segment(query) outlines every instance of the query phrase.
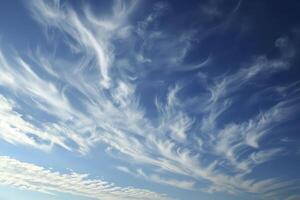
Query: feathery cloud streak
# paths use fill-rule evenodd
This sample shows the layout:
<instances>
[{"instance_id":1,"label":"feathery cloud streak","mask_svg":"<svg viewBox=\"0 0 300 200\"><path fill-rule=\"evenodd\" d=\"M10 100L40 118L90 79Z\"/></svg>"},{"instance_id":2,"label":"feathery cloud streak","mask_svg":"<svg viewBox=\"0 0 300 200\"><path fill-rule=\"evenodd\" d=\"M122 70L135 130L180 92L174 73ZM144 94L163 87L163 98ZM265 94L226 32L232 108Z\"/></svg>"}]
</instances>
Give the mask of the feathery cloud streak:
<instances>
[{"instance_id":1,"label":"feathery cloud streak","mask_svg":"<svg viewBox=\"0 0 300 200\"><path fill-rule=\"evenodd\" d=\"M261 195L276 189L279 191L289 185L299 184L275 178L260 180L250 177L256 167L263 163L275 158L285 152L284 147L265 147L262 143L272 132L274 128L289 120L299 108L299 91L282 87L275 88L271 93L278 94L278 88L287 95L278 98L274 104L242 120L225 119L221 118L229 111L238 112L238 93L254 87L251 83L289 69L293 54L285 54L287 38L279 38L274 45L284 52L276 58L270 58L265 55L256 56L253 60L234 72L216 76L209 76L202 72L198 74L198 81L202 83L203 91L190 97L182 94L192 86L184 82L163 83L164 95L158 92L153 96L153 101L155 117L149 117L150 109L140 100L145 91L140 91L140 86L146 82L151 82L151 74L162 71L162 81L165 77L164 70L169 74L192 70L198 70L209 63L210 57L203 63L192 66L183 62L191 47L195 31L187 31L179 35L173 35L162 30L152 30L152 25L167 9L167 5L159 3L154 6L153 12L137 23L133 23L130 17L138 5L138 1L115 1L109 17L97 16L87 5L79 13L69 5L56 1L29 2L28 7L34 19L44 27L45 31L54 30L59 36L63 36L61 40L67 47L71 56L57 55L54 60L45 52L37 52L32 56L33 64L19 56L9 59L2 53L0 59L0 84L9 95L2 94L1 116L6 122L0 125L2 129L13 134L1 134L2 138L11 143L21 143L50 151L55 145L71 151L87 154L98 144L107 144L107 152L118 158L133 161L138 165L151 167L148 174L142 170L126 172L152 181L181 188L199 190L210 192L223 191L237 194L244 191ZM165 174L183 176L185 180L176 180L164 178ZM32 110L29 115L22 105L19 109L18 104L31 106ZM199 187L196 182L205 181L209 187ZM170 41L166 38L177 38Z\"/></svg>"}]
</instances>

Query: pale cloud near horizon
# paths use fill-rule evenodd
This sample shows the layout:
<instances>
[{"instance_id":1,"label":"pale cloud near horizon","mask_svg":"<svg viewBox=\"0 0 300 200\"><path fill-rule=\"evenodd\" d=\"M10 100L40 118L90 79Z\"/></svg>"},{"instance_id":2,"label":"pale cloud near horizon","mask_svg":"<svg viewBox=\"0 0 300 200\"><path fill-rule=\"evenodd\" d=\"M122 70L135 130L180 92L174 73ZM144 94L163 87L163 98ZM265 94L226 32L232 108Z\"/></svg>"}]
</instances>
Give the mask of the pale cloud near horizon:
<instances>
[{"instance_id":1,"label":"pale cloud near horizon","mask_svg":"<svg viewBox=\"0 0 300 200\"><path fill-rule=\"evenodd\" d=\"M157 174L146 174L142 169L138 169L135 171L133 171L128 168L124 166L117 166L116 169L118 169L120 171L127 173L136 177L145 179L145 180L154 182L166 185L168 185L182 189L189 190L197 190L195 187L196 182L195 181L187 180L180 180L164 178Z\"/></svg>"},{"instance_id":2,"label":"pale cloud near horizon","mask_svg":"<svg viewBox=\"0 0 300 200\"><path fill-rule=\"evenodd\" d=\"M104 200L113 200L122 199L126 200L133 199L141 200L148 199L166 200L170 199L167 196L147 190L130 187L121 187L111 183L97 179L90 179L88 174L80 174L75 172L63 173L47 169L43 167L28 163L4 156L0 156L0 185L9 186L23 190L27 190L45 193L48 194L54 194L58 192L67 193Z\"/></svg>"},{"instance_id":3,"label":"pale cloud near horizon","mask_svg":"<svg viewBox=\"0 0 300 200\"><path fill-rule=\"evenodd\" d=\"M17 55L9 57L4 50L0 50L0 84L7 92L0 96L0 104L1 130L0 137L9 143L26 145L47 151L57 146L69 151L83 155L89 154L99 144L107 144L107 152L116 158L135 163L138 169L145 165L150 168L147 173L143 170L131 170L123 166L118 169L134 176L162 184L190 190L196 189L207 192L226 192L237 195L243 192L248 192L255 195L267 195L274 190L280 192L290 186L300 184L297 182L284 180L279 177L257 180L251 176L256 167L283 154L286 150L282 146L266 147L261 143L272 133L273 129L292 118L295 111L299 109L299 90L288 86L278 86L274 90L286 93L273 105L240 121L220 120L223 114L231 110L237 111L235 106L237 93L250 87L251 83L289 69L292 57L283 53L274 59L263 55L256 56L239 69L230 73L209 77L199 72L197 78L203 85L203 92L192 97L181 94L191 86L180 81L171 84L163 83L166 89L163 95L155 94L153 101L155 109L155 118L148 117L148 110L140 100L139 86L150 73L157 72L157 63L167 66L164 70L178 72L181 65L186 71L204 68L212 58L210 57L202 63L187 66L183 61L189 51L193 31L182 34L181 39L171 42L162 42L162 38L168 37L167 33L149 30L150 25L164 12L164 4L156 7L148 17L136 25L130 22L130 16L138 5L138 1L115 1L109 17L97 16L86 6L79 15L69 4L62 4L58 1L25 2L34 19L47 31L56 30L75 58L70 58L57 55L54 60L47 51L38 51L29 55L35 64ZM30 174L20 174L22 183L20 188L47 191L72 192L91 197L97 197L105 199L114 199L105 194L95 192L98 187L91 189L92 180L86 180L86 175L59 174L6 157L0 158L10 165L1 165L7 183L17 186L18 174L10 178L18 167L28 166L28 173L35 171L41 176L45 175L53 177L52 187L33 185L28 179ZM135 198L146 199L164 198L155 193L128 188L124 190L117 188L118 198L125 199L131 195ZM60 189L59 183L53 183L58 179L67 179L67 185L75 180L84 188L74 191L66 185ZM165 174L183 176L185 179L165 178ZM142 48L137 50L133 45L142 40ZM208 182L207 187L199 187L198 181ZM154 56L146 55L146 50L155 51ZM206 160L205 155L213 155L213 160ZM32 109L31 114L24 111L26 106ZM282 48L277 40L273 44L278 48ZM156 51L164 51L162 56L157 56ZM117 45L121 40L125 46L121 48ZM149 67L149 63L153 63L153 68ZM96 185L102 184L96 181Z\"/></svg>"}]
</instances>

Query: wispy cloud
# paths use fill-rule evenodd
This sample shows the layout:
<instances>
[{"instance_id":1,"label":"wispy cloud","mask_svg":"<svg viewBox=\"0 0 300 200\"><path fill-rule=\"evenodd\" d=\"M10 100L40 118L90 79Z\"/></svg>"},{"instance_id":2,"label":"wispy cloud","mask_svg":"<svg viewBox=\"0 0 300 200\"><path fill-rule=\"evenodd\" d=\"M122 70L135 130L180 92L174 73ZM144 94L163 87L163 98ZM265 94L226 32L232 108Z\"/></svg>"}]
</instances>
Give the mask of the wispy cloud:
<instances>
[{"instance_id":1,"label":"wispy cloud","mask_svg":"<svg viewBox=\"0 0 300 200\"><path fill-rule=\"evenodd\" d=\"M142 178L148 181L152 181L158 183L175 187L188 190L193 190L197 189L195 187L196 182L195 181L183 180L179 180L175 179L165 178L157 174L147 174L141 169L135 170L137 171L132 171L128 168L124 166L117 166L116 168L121 171L137 177Z\"/></svg>"},{"instance_id":2,"label":"wispy cloud","mask_svg":"<svg viewBox=\"0 0 300 200\"><path fill-rule=\"evenodd\" d=\"M1 138L10 143L16 144L20 143L26 145L32 146L44 150L49 151L54 144L59 145L69 150L71 150L64 143L64 137L59 135L53 134L53 132L47 132L46 127L42 128L36 126L30 122L30 119L23 119L22 115L14 110L15 108L14 104L16 104L11 100L9 100L2 96L0 96L0 111L1 121L0 126L1 130L2 130L0 134Z\"/></svg>"},{"instance_id":3,"label":"wispy cloud","mask_svg":"<svg viewBox=\"0 0 300 200\"><path fill-rule=\"evenodd\" d=\"M148 16L137 23L132 23L130 17L138 3L134 1L114 1L112 11L98 16L86 5L80 13L66 3L55 1L27 2L32 17L43 26L46 32L52 30L63 38L69 56L39 51L30 54L30 60L18 55L7 55L3 50L0 56L0 80L1 94L0 98L1 138L13 144L21 143L50 151L53 146L57 145L67 150L87 155L97 144L106 144L108 152L116 158L132 162L139 168L145 165L150 169L132 171L125 167L119 167L120 170L144 179L185 189L194 189L197 181L204 181L208 185L199 189L208 192L226 192L238 194L244 191L262 195L269 191L288 185L295 185L299 183L274 178L259 180L251 177L257 166L281 155L286 149L276 146L266 147L261 143L278 127L291 118L299 107L299 90L295 87L297 83L284 87L278 87L283 95L271 105L241 119L237 119L243 106L236 106L241 101L237 93L247 91L251 87L256 87L254 83L290 68L290 63L295 54L285 54L288 40L283 38L277 40L274 45L283 52L278 57L270 58L265 55L259 55L244 64L236 71L219 75L200 74L202 91L197 91L190 96L185 92L193 87L186 79L179 83L175 81L166 81L150 99L153 108L149 109L141 100L146 91L141 91L141 85L152 80L152 73L159 73L164 81L170 74L193 69L201 69L204 65L208 65L210 57L204 63L189 65L183 62L192 44L194 32L189 30L178 36L151 27L166 11L167 5L157 4ZM22 180L23 188L36 189L40 188L28 179L33 170L40 176L49 175L53 180L53 185L45 185L42 181L40 189L47 192L58 191L61 183L54 180L63 180L68 181L62 192L72 192L91 197L110 198L101 185L101 181L88 180L85 175L58 174L26 164L30 169ZM116 191L119 199L129 198L128 193L133 198L150 199L165 198L154 193L128 189L111 188L107 191ZM16 167L24 167L23 163L3 156L8 167L7 178L14 173ZM164 178L164 174L169 174L182 176L186 179ZM16 176L12 176L12 185L18 186ZM73 189L68 186L75 181L79 188ZM230 110L238 116L227 117ZM260 91L259 87L256 92L248 92L256 96ZM265 100L258 95L259 100Z\"/></svg>"},{"instance_id":4,"label":"wispy cloud","mask_svg":"<svg viewBox=\"0 0 300 200\"><path fill-rule=\"evenodd\" d=\"M9 157L1 156L0 159L0 185L8 185L19 189L35 191L50 194L55 194L59 192L84 196L97 199L109 200L118 199L171 199L164 195L147 190L130 187L125 187L115 186L115 184L97 179L90 179L88 174L80 174L75 172L69 173L61 173L57 171L50 170L43 167L32 164L19 161Z\"/></svg>"}]
</instances>

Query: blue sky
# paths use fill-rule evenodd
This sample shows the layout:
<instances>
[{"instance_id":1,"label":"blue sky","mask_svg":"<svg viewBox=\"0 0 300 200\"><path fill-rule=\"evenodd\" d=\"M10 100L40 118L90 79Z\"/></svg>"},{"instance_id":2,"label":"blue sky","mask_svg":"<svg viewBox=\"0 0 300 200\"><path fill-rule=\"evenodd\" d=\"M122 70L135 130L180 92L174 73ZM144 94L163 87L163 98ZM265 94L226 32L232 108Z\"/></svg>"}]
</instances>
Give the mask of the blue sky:
<instances>
[{"instance_id":1,"label":"blue sky","mask_svg":"<svg viewBox=\"0 0 300 200\"><path fill-rule=\"evenodd\" d=\"M286 1L272 0L226 0L176 1L116 0L82 1L44 0L38 1L13 0L1 2L0 11L0 200L29 200L33 199L54 200L87 200L91 199L106 200L236 200L270 199L300 200L300 111L300 72L299 65L300 23L299 2L295 0Z\"/></svg>"}]
</instances>

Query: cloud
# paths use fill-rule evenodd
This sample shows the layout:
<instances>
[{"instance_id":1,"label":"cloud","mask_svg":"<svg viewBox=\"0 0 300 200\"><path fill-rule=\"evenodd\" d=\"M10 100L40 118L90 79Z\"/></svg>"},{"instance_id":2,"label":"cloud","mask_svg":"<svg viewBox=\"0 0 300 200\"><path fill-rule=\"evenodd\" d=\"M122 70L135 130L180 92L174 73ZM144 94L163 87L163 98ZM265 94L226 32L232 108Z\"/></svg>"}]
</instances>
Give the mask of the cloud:
<instances>
[{"instance_id":1,"label":"cloud","mask_svg":"<svg viewBox=\"0 0 300 200\"><path fill-rule=\"evenodd\" d=\"M244 107L244 101L238 94L245 92L249 95L257 95L260 101L266 100L250 89L258 82L275 74L289 69L292 56L281 55L272 59L265 55L258 55L235 71L219 75L203 74L198 76L201 82L202 91L195 91L195 86L186 79L179 83L168 79L171 74L196 68L186 65L184 60L193 44L194 31L188 31L178 35L166 32L151 26L164 14L166 5L156 5L147 17L136 23L131 22L130 16L137 5L137 1L114 1L112 10L98 16L89 7L84 6L80 13L68 4L63 4L58 1L40 1L36 3L26 2L33 18L43 26L45 30L62 36L62 40L51 43L62 42L67 46L62 49L67 54L50 53L41 47L35 52L31 52L29 59L18 55L9 55L2 50L0 57L0 100L1 134L1 138L13 144L24 144L49 151L56 146L83 155L88 154L97 145L104 144L107 148L106 152L115 157L133 163L136 167L147 166L147 170L140 170L132 172L127 167L119 167L120 170L154 182L191 190L199 181L207 184L200 190L208 192L225 192L236 194L247 192L262 196L269 190L292 185L298 183L272 178L263 180L251 178L258 166L281 155L286 150L280 147L263 145L263 141L273 134L275 128L279 131L282 124L293 117L299 106L299 94L296 84L281 88L280 93L285 94L273 103L248 116L241 117ZM75 178L83 188L74 192L89 196L98 195L97 191L91 190L90 180L85 176L76 174ZM156 75L165 82L157 87L154 96L141 89L144 83L155 81ZM8 175L13 174L14 168L23 164L10 158L2 158L13 167ZM69 184L74 182L71 174L58 174L55 180L64 177ZM41 188L47 192L57 191L60 186L55 183L50 188L45 185ZM27 179L30 174L23 179L24 187L39 189ZM286 39L276 40L275 45L283 50L287 43ZM47 172L40 168L40 175L56 176L57 172ZM185 182L178 178L164 178L165 174L184 178ZM123 192L131 189L121 190L114 188L124 196ZM67 184L64 191L73 191ZM149 102L142 102L144 95ZM13 186L17 178L13 176ZM95 187L100 187L96 180Z\"/></svg>"},{"instance_id":2,"label":"cloud","mask_svg":"<svg viewBox=\"0 0 300 200\"><path fill-rule=\"evenodd\" d=\"M115 184L97 179L90 179L88 174L80 174L75 172L69 173L61 173L57 171L50 170L43 167L28 163L22 162L6 156L0 156L0 185L8 185L19 189L40 192L54 195L60 192L89 197L92 198L104 200L123 199L158 199L156 200L170 199L165 195L142 189L131 187L125 187L115 186Z\"/></svg>"},{"instance_id":3,"label":"cloud","mask_svg":"<svg viewBox=\"0 0 300 200\"><path fill-rule=\"evenodd\" d=\"M139 169L134 172L124 166L117 166L116 168L121 171L137 177L145 179L145 180L155 182L160 184L167 185L183 189L190 190L195 190L195 186L196 182L195 181L183 180L171 179L165 178L157 174L147 174L141 169Z\"/></svg>"},{"instance_id":4,"label":"cloud","mask_svg":"<svg viewBox=\"0 0 300 200\"><path fill-rule=\"evenodd\" d=\"M101 86L106 88L110 86L110 77L109 72L114 59L113 48L110 43L111 37L118 35L124 35L124 30L129 27L124 27L124 22L126 22L128 16L138 1L132 1L128 4L123 1L116 1L113 5L111 19L105 20L97 19L87 6L84 10L84 16L80 16L70 7L61 5L59 1L50 2L43 1L33 4L29 3L28 6L34 18L40 23L47 28L54 27L73 39L77 43L71 44L66 40L66 44L80 51L83 49L89 52L88 56L91 56L96 59Z\"/></svg>"},{"instance_id":5,"label":"cloud","mask_svg":"<svg viewBox=\"0 0 300 200\"><path fill-rule=\"evenodd\" d=\"M22 115L14 110L15 108L14 104L16 104L11 100L9 100L4 97L0 95L0 114L1 120L0 124L1 132L0 134L1 138L10 143L15 144L19 143L30 146L40 149L44 150L49 151L54 144L59 145L67 149L69 149L64 143L64 137L57 135L52 134L38 127L33 124L28 120L23 119Z\"/></svg>"},{"instance_id":6,"label":"cloud","mask_svg":"<svg viewBox=\"0 0 300 200\"><path fill-rule=\"evenodd\" d=\"M285 199L288 200L296 200L300 198L300 195L294 195L290 196L287 198Z\"/></svg>"}]
</instances>

